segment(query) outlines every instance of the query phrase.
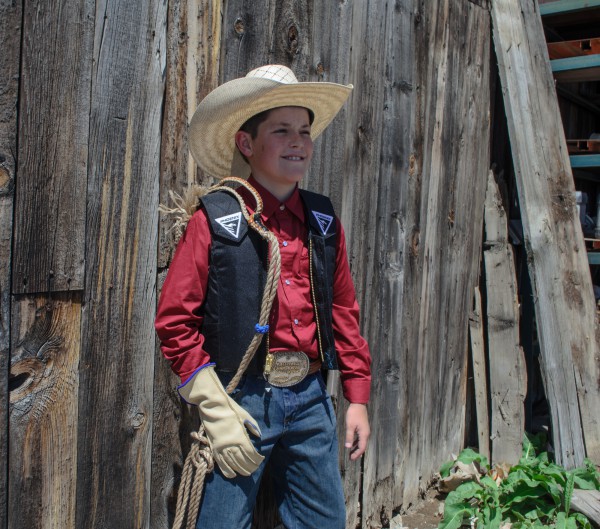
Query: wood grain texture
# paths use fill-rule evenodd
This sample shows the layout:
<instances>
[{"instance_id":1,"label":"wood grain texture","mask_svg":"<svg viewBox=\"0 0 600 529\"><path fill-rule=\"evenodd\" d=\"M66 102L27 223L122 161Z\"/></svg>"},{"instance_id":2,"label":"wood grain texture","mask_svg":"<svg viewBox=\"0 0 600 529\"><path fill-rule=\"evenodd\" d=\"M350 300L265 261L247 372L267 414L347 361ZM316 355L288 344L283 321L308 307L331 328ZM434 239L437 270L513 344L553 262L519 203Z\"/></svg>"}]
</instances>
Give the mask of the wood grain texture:
<instances>
[{"instance_id":1,"label":"wood grain texture","mask_svg":"<svg viewBox=\"0 0 600 529\"><path fill-rule=\"evenodd\" d=\"M353 27L355 2L314 2L308 8L313 17L307 24L308 39L298 38L302 42L307 41L307 46L299 46L295 63L297 76L304 81L320 81L350 84L350 63L353 34L349 29ZM347 139L350 135L351 122L349 118L356 90L327 129L315 142L311 168L301 185L306 188L329 196L346 230L347 243L352 245L352 236L347 230L351 228L352 211L346 202L347 185L352 179L353 174L345 174L344 165L348 148ZM333 399L338 421L339 463L344 486L346 505L346 527L356 527L361 518L362 478L364 460L351 462L344 447L345 431L345 416L347 405L341 390L338 372L329 372L327 385Z\"/></svg>"},{"instance_id":2,"label":"wood grain texture","mask_svg":"<svg viewBox=\"0 0 600 529\"><path fill-rule=\"evenodd\" d=\"M469 331L471 350L472 368L474 380L475 403L477 420L478 452L490 461L490 435L488 401L487 367L484 336L482 298L479 286L474 289L474 308L469 319Z\"/></svg>"},{"instance_id":3,"label":"wood grain texture","mask_svg":"<svg viewBox=\"0 0 600 529\"><path fill-rule=\"evenodd\" d=\"M551 412L553 429L553 443L558 463L568 468L581 464L586 453L596 463L600 462L600 421L596 412L600 407L600 362L594 298L583 238L576 210L574 187L541 21L536 2L513 0L492 0L493 39L497 55L516 176L530 276L533 284L537 325L540 340L542 371Z\"/></svg>"},{"instance_id":4,"label":"wood grain texture","mask_svg":"<svg viewBox=\"0 0 600 529\"><path fill-rule=\"evenodd\" d=\"M0 89L0 529L7 529L8 485L8 418L9 366L11 337L10 326L11 302L11 279L13 214L17 144L17 110L22 10L21 3L2 1L0 5L0 77L2 81L2 89Z\"/></svg>"},{"instance_id":5,"label":"wood grain texture","mask_svg":"<svg viewBox=\"0 0 600 529\"><path fill-rule=\"evenodd\" d=\"M152 0L131 3L109 0L96 2L93 79L91 93L87 226L85 303L82 321L82 355L80 372L79 429L76 517L76 527L107 527L141 528L150 525L150 482L155 342L153 323L156 303L158 195L161 114L166 62L166 3Z\"/></svg>"},{"instance_id":6,"label":"wood grain texture","mask_svg":"<svg viewBox=\"0 0 600 529\"><path fill-rule=\"evenodd\" d=\"M185 459L191 447L191 433L197 431L200 425L196 406L185 405L179 396L176 389L180 382L178 377L174 375L162 355L157 342L155 361L153 413L152 450L151 460L150 529L162 529L172 526L176 511L176 504L181 475ZM158 275L158 296L167 273L163 271Z\"/></svg>"},{"instance_id":7,"label":"wood grain texture","mask_svg":"<svg viewBox=\"0 0 600 529\"><path fill-rule=\"evenodd\" d=\"M168 2L166 51L167 55L160 167L160 203L169 204L169 190L183 195L188 185L203 180L203 176L196 166L187 147L187 126L200 100L218 84L218 73L221 33L221 20L222 2L218 0L179 0ZM161 354L157 343L155 359L153 421L161 427L153 429L152 450L152 469L150 526L157 529L170 526L174 518L177 492L184 459L190 448L190 433L198 428L197 413L182 403L175 389L179 381ZM158 284L162 285L175 248L171 217L161 217L159 224Z\"/></svg>"},{"instance_id":8,"label":"wood grain texture","mask_svg":"<svg viewBox=\"0 0 600 529\"><path fill-rule=\"evenodd\" d=\"M341 179L342 199L341 212L348 239L348 252L362 315L362 327L373 354L373 384L370 408L372 436L363 464L361 519L360 527L378 527L391 517L392 507L401 505L404 486L400 469L407 454L402 445L407 427L407 416L402 408L406 398L406 358L402 350L402 312L404 307L406 222L411 158L416 94L414 74L415 36L415 7L413 2L391 3L354 3L351 22L351 41L346 49L350 52L348 81L355 86L351 101L346 113L347 124L342 167L337 173ZM352 491L353 480L352 474L344 480L348 492Z\"/></svg>"},{"instance_id":9,"label":"wood grain texture","mask_svg":"<svg viewBox=\"0 0 600 529\"><path fill-rule=\"evenodd\" d=\"M175 0L169 2L168 8L167 41L167 54L164 109L162 124L160 203L172 206L168 194L170 190L181 195L189 185L205 181L204 177L196 165L187 147L187 133L188 125L199 102L213 89L218 85L220 43L221 39L221 12L223 8L221 0ZM159 228L159 258L158 265L160 269L167 268L175 248L171 226L173 221L168 217L161 217Z\"/></svg>"},{"instance_id":10,"label":"wood grain texture","mask_svg":"<svg viewBox=\"0 0 600 529\"><path fill-rule=\"evenodd\" d=\"M235 0L224 3L220 77L223 82L242 76L252 69L265 64L283 64L291 67L300 81L307 81L309 58L308 51L312 36L311 25L313 20L314 0L290 0L251 2L244 0Z\"/></svg>"},{"instance_id":11,"label":"wood grain texture","mask_svg":"<svg viewBox=\"0 0 600 529\"><path fill-rule=\"evenodd\" d=\"M309 34L308 45L299 49L297 76L303 81L311 81L334 82L342 84L349 84L351 54L353 34L349 29L353 26L353 19L355 7L355 2L321 2L315 1L311 9L312 15L308 28ZM344 175L345 158L349 148L346 140L351 136L349 114L354 98L357 94L355 89L347 102L330 125L316 141L314 145L313 158L310 170L301 185L313 191L323 193L331 198L337 213L345 226L350 224L351 211L344 198L348 191L345 185L351 175Z\"/></svg>"},{"instance_id":12,"label":"wood grain texture","mask_svg":"<svg viewBox=\"0 0 600 529\"><path fill-rule=\"evenodd\" d=\"M573 491L571 506L572 509L585 515L592 523L596 527L600 527L600 491L596 490L576 490Z\"/></svg>"},{"instance_id":13,"label":"wood grain texture","mask_svg":"<svg viewBox=\"0 0 600 529\"><path fill-rule=\"evenodd\" d=\"M489 172L485 208L485 230L484 255L486 286L486 322L487 326L491 431L491 463L508 463L515 466L521 457L525 423L525 415L524 402L527 390L526 365L519 334L519 311L513 250L508 241L508 230L507 217L493 172Z\"/></svg>"},{"instance_id":14,"label":"wood grain texture","mask_svg":"<svg viewBox=\"0 0 600 529\"><path fill-rule=\"evenodd\" d=\"M8 496L8 515L11 529L32 528L75 529L82 526L75 524L75 503L77 483L78 411L78 371L80 352L81 297L79 293L62 293L52 298L27 296L19 298L13 305L12 323L15 346L11 352L10 431L9 451L10 455Z\"/></svg>"},{"instance_id":15,"label":"wood grain texture","mask_svg":"<svg viewBox=\"0 0 600 529\"><path fill-rule=\"evenodd\" d=\"M489 135L489 81L488 40L485 36L489 29L488 12L468 2L426 2L419 5L422 27L418 34L416 62L419 93L416 110L415 167L415 196L421 207L412 214L413 251L406 282L409 286L408 307L414 307L405 320L410 369L407 378L409 389L408 410L417 409L417 417L411 419L408 441L409 458L405 475L409 497L414 499L418 482L422 488L439 466L444 454L453 453L462 443L464 432L464 397L466 390L466 368L467 322L464 316L469 313L472 291L478 272L485 179L488 167L487 139Z\"/></svg>"},{"instance_id":16,"label":"wood grain texture","mask_svg":"<svg viewBox=\"0 0 600 529\"><path fill-rule=\"evenodd\" d=\"M24 3L19 112L18 173L14 224L13 293L27 293L78 290L83 288L84 272L85 200L91 68L93 5L92 0L82 0L67 3L56 0L51 2L33 1Z\"/></svg>"},{"instance_id":17,"label":"wood grain texture","mask_svg":"<svg viewBox=\"0 0 600 529\"><path fill-rule=\"evenodd\" d=\"M353 217L351 260L359 291L365 330L374 353L374 385L371 404L374 438L365 459L362 527L378 527L391 518L393 508L415 501L445 458L462 447L467 358L467 320L478 269L485 179L489 162L488 144L479 140L488 137L489 46L484 35L489 28L487 11L470 2L396 2L383 11L383 5L370 4L362 26L354 24L350 82L357 83L350 115L354 137L348 144L345 186Z\"/></svg>"}]
</instances>

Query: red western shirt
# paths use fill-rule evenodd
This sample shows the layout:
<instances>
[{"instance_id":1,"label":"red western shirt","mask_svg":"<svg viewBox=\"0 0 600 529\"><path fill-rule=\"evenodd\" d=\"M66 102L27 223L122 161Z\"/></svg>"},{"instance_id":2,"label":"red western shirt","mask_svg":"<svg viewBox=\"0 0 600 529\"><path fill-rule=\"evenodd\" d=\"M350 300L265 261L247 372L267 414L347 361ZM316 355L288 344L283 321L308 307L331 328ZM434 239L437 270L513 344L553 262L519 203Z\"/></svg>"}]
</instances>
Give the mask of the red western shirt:
<instances>
[{"instance_id":1,"label":"red western shirt","mask_svg":"<svg viewBox=\"0 0 600 529\"><path fill-rule=\"evenodd\" d=\"M201 208L193 215L177 248L161 293L155 324L164 356L171 361L172 370L184 381L199 367L210 362L210 354L203 349L204 338L201 332L203 319L201 308L205 299L210 263L211 232L205 211ZM310 286L306 224L303 204L297 188L283 204L251 177L250 182L260 194L263 200L262 222L278 237L281 256L281 274L273 307L271 311L269 339L271 352L292 350L303 351L312 359L318 358L318 344ZM333 329L344 395L349 402L368 403L371 379L369 347L359 330L359 310L347 258L345 235L341 224L337 218L336 266L333 291ZM238 188L252 214L255 201L245 188Z\"/></svg>"}]
</instances>

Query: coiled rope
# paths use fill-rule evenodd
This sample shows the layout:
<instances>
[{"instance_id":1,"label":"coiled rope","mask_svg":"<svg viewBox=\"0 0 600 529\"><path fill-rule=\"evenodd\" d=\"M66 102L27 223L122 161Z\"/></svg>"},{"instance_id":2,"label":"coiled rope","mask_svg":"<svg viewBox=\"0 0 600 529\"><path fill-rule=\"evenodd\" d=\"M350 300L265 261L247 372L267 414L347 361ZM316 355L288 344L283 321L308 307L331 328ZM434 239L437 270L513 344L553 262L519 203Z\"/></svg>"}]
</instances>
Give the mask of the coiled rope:
<instances>
[{"instance_id":1,"label":"coiled rope","mask_svg":"<svg viewBox=\"0 0 600 529\"><path fill-rule=\"evenodd\" d=\"M268 334L268 321L275 296L280 275L281 259L277 237L265 227L261 220L260 216L263 209L263 203L259 194L246 180L235 177L223 178L218 184L210 188L208 192L219 190L225 191L231 194L238 200L243 214L249 226L268 242L269 252L268 274L264 290L257 330L246 351L235 375L225 389L229 395L236 387L254 356L266 331ZM198 515L199 507L206 474L212 472L214 468L213 454L202 424L199 431L191 434L193 442L184 465L177 501L176 514L172 529L181 529L183 522L187 518L186 529L194 529ZM226 184L238 184L246 188L252 195L256 203L256 209L253 215L249 214L243 199L238 192Z\"/></svg>"}]
</instances>

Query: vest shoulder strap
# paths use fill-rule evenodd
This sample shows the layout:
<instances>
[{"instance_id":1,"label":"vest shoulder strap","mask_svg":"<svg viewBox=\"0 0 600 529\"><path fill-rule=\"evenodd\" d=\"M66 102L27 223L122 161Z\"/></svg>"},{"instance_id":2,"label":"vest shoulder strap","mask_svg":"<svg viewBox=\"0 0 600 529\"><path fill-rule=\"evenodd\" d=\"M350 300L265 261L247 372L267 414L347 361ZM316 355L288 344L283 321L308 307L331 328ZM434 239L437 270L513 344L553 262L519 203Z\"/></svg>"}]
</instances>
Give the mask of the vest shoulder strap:
<instances>
[{"instance_id":1,"label":"vest shoulder strap","mask_svg":"<svg viewBox=\"0 0 600 529\"><path fill-rule=\"evenodd\" d=\"M248 230L248 225L241 211L239 202L231 195L227 192L221 191L217 191L207 194L201 198L201 202L207 214L210 224L213 236L237 242L243 239Z\"/></svg>"},{"instance_id":2,"label":"vest shoulder strap","mask_svg":"<svg viewBox=\"0 0 600 529\"><path fill-rule=\"evenodd\" d=\"M301 189L299 191L307 211L307 219L310 226L314 232L322 236L326 236L335 235L336 231L335 212L330 199L324 195Z\"/></svg>"}]
</instances>

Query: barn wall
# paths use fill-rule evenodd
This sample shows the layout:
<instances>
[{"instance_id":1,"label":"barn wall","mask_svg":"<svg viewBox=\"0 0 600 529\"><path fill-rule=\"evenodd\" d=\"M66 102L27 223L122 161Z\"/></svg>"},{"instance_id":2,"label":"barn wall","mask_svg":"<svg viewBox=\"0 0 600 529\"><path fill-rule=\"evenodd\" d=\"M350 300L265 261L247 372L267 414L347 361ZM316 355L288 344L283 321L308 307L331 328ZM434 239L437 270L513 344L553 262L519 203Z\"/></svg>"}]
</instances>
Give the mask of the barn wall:
<instances>
[{"instance_id":1,"label":"barn wall","mask_svg":"<svg viewBox=\"0 0 600 529\"><path fill-rule=\"evenodd\" d=\"M0 76L3 84L0 93L0 529L7 529L8 494L8 427L10 336L11 290L12 235L12 225L14 198L17 140L17 109L19 78L19 61L21 32L20 23L22 16L22 6L16 3L12 4L1 2L0 7Z\"/></svg>"},{"instance_id":2,"label":"barn wall","mask_svg":"<svg viewBox=\"0 0 600 529\"><path fill-rule=\"evenodd\" d=\"M23 8L3 7L1 40L14 53L0 56L0 69L12 83L0 96L0 255L4 263L0 275L0 410L6 418L10 351L10 414L0 433L0 461L0 491L9 490L9 499L0 495L0 526L23 527L168 527L172 521L176 490L195 417L175 396L176 380L158 351L152 324L156 301L175 246L168 222L157 215L158 202L168 203L168 190L182 191L192 180L202 180L187 151L186 124L198 102L213 87L267 61L291 65L300 80L348 82L356 87L347 105L316 145L313 165L305 187L331 195L347 232L350 262L362 311L362 326L373 351L374 382L371 405L372 442L363 462L340 460L348 503L348 527L381 527L396 508L414 501L442 461L463 446L467 324L480 253L483 201L489 158L489 13L485 1L420 0L323 2L318 0L177 0L128 3L118 0L55 2L24 1ZM266 494L261 500L260 520L276 520ZM337 391L340 432L345 403ZM46 63L37 56L52 48Z\"/></svg>"}]
</instances>

